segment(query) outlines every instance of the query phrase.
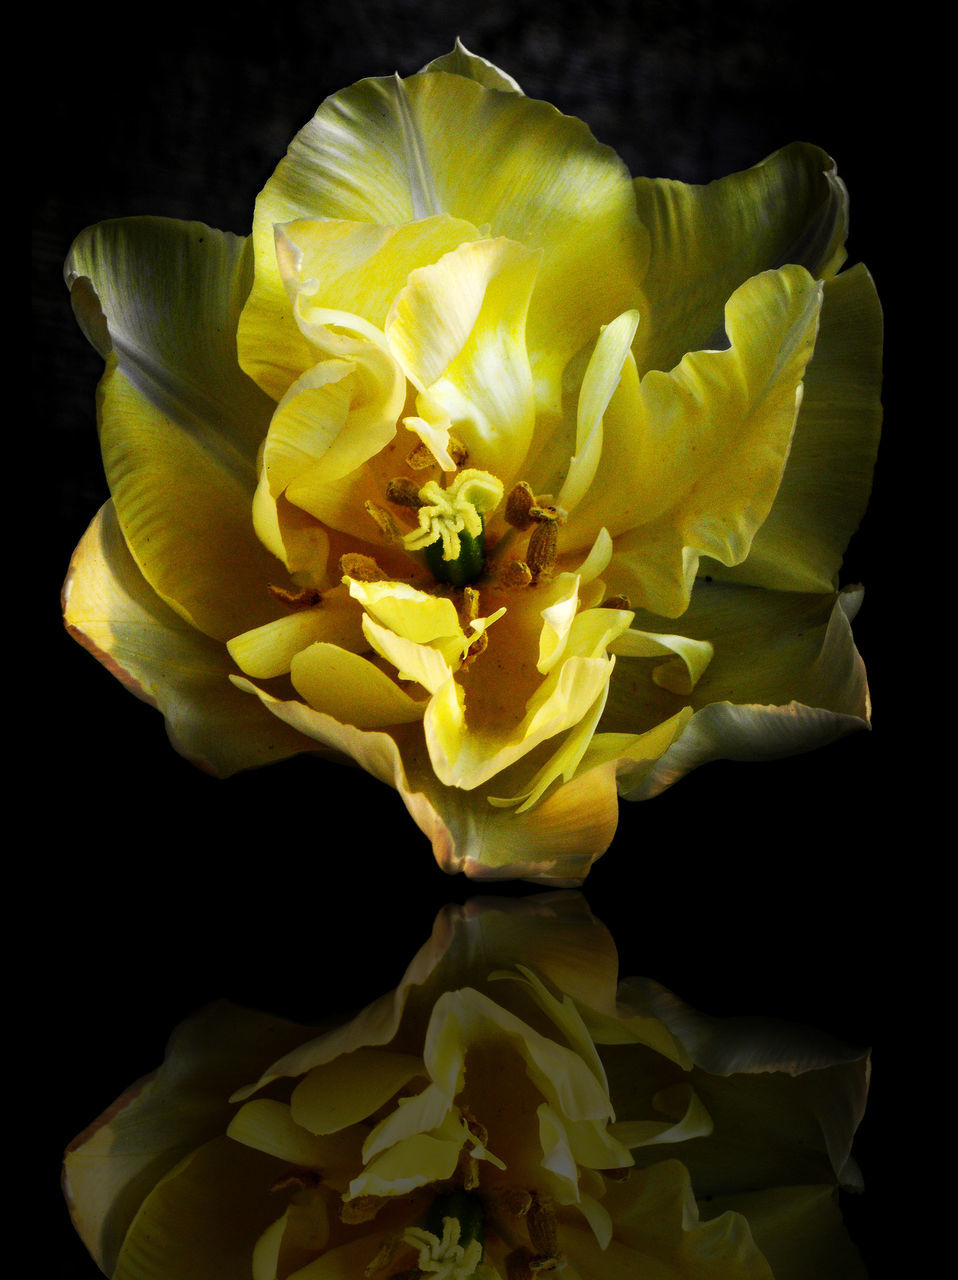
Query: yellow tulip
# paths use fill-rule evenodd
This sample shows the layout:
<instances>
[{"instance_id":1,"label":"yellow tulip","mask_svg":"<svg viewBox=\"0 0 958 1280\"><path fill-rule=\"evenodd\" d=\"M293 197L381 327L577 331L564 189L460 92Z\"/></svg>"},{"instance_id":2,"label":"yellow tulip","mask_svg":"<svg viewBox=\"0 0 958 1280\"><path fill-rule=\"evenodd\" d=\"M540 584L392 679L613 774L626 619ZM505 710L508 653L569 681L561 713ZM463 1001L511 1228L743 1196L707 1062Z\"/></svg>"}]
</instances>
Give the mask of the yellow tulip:
<instances>
[{"instance_id":1,"label":"yellow tulip","mask_svg":"<svg viewBox=\"0 0 958 1280\"><path fill-rule=\"evenodd\" d=\"M460 47L414 77L365 80L326 101L298 136L257 200L248 241L193 224L139 218L98 225L79 236L66 267L77 316L107 361L99 396L100 439L112 496L79 546L65 589L66 624L121 680L164 711L176 747L220 775L306 750L344 755L398 790L445 870L574 885L612 841L618 797L648 798L709 758L758 759L809 749L869 721L867 682L849 630L862 593L836 588L841 557L866 503L879 426L880 308L864 267L841 272L847 199L829 159L810 145L788 147L754 168L703 188L632 178L580 122L525 96L508 76Z\"/></svg>"},{"instance_id":2,"label":"yellow tulip","mask_svg":"<svg viewBox=\"0 0 958 1280\"><path fill-rule=\"evenodd\" d=\"M422 1280L523 1280L560 1269L568 1280L773 1280L864 1276L836 1206L837 1186L860 1183L849 1149L864 1107L869 1058L807 1030L749 1019L725 1022L696 1013L653 982L634 979L617 985L617 957L611 938L578 894L553 894L517 901L487 899L444 910L396 989L344 1024L312 1029L219 1003L176 1031L163 1068L119 1100L67 1152L64 1185L77 1228L97 1263L114 1280Z\"/></svg>"}]
</instances>

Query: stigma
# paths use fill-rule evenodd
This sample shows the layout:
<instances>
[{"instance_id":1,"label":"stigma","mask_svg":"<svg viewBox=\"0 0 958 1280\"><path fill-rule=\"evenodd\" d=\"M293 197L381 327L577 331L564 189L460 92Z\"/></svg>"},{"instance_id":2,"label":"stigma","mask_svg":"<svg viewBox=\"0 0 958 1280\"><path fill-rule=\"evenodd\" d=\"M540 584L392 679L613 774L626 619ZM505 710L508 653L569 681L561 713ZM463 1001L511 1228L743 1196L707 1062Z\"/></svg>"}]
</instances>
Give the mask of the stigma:
<instances>
[{"instance_id":1,"label":"stigma","mask_svg":"<svg viewBox=\"0 0 958 1280\"><path fill-rule=\"evenodd\" d=\"M424 550L428 564L436 577L455 586L464 586L480 576L484 568L485 558L483 517L496 509L503 497L504 488L501 482L490 473L474 469L459 472L451 485L444 489L435 479L424 485L416 494L418 527L403 536L403 542L408 550Z\"/></svg>"}]
</instances>

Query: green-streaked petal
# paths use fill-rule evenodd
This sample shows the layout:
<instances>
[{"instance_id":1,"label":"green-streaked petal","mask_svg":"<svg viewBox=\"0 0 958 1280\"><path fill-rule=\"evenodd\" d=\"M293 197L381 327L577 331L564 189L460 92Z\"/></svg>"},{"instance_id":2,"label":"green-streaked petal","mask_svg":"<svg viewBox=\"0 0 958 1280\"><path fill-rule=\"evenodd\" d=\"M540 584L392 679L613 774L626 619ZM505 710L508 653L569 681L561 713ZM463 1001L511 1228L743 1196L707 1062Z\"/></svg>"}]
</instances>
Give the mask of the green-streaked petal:
<instances>
[{"instance_id":1,"label":"green-streaked petal","mask_svg":"<svg viewBox=\"0 0 958 1280\"><path fill-rule=\"evenodd\" d=\"M385 327L390 348L422 396L416 406L425 421L451 425L454 434L469 450L470 464L493 472L506 487L511 483L529 448L535 418L532 381L525 341L526 315L541 256L512 241L503 238L466 243L432 265L413 272L406 287L396 299Z\"/></svg>"},{"instance_id":2,"label":"green-streaked petal","mask_svg":"<svg viewBox=\"0 0 958 1280\"><path fill-rule=\"evenodd\" d=\"M728 568L707 558L699 570L720 579L785 590L828 591L835 588L843 553L866 508L881 426L882 314L874 284L865 267L858 265L825 282L819 331L814 357L806 369L803 397L781 485L768 517L754 538L748 557L741 565Z\"/></svg>"},{"instance_id":3,"label":"green-streaked petal","mask_svg":"<svg viewBox=\"0 0 958 1280\"><path fill-rule=\"evenodd\" d=\"M257 274L243 326L270 297L276 300L278 277L273 241L273 226L303 219L342 219L395 226L445 213L544 252L543 268L530 310L529 333L532 366L548 400L557 396L559 374L569 356L594 337L600 326L639 302L640 283L647 259L647 236L636 214L632 183L619 158L597 143L583 123L562 115L548 104L484 86L457 74L434 72L412 76L364 80L328 99L296 138L257 201L253 231Z\"/></svg>"},{"instance_id":4,"label":"green-streaked petal","mask_svg":"<svg viewBox=\"0 0 958 1280\"><path fill-rule=\"evenodd\" d=\"M373 729L419 721L423 716L426 704L413 700L393 680L370 661L332 644L318 641L292 658L290 673L294 687L311 707L344 723L362 729Z\"/></svg>"},{"instance_id":5,"label":"green-streaked petal","mask_svg":"<svg viewBox=\"0 0 958 1280\"><path fill-rule=\"evenodd\" d=\"M276 1216L276 1202L269 1196L271 1186L283 1169L282 1163L222 1136L200 1147L160 1180L142 1204L131 1225L112 1274L114 1280L181 1280L188 1276L216 1277L220 1280L249 1280L251 1258L257 1239Z\"/></svg>"},{"instance_id":6,"label":"green-streaked petal","mask_svg":"<svg viewBox=\"0 0 958 1280\"><path fill-rule=\"evenodd\" d=\"M254 535L251 510L256 474L237 474L197 431L182 429L153 404L121 373L111 355L98 391L100 434L106 472L123 536L143 576L168 605L199 630L221 641L269 620L274 611L267 586L286 579L283 569Z\"/></svg>"},{"instance_id":7,"label":"green-streaked petal","mask_svg":"<svg viewBox=\"0 0 958 1280\"><path fill-rule=\"evenodd\" d=\"M793 262L804 267L817 279L835 274L845 259L844 240L847 229L847 195L830 158L816 147L799 142L783 148L754 167L699 187L665 179L636 178L635 185L638 214L650 233L652 248L645 288L649 301L637 336L636 351L639 369L672 369L687 351L718 345L726 301L744 281L761 272Z\"/></svg>"},{"instance_id":8,"label":"green-streaked petal","mask_svg":"<svg viewBox=\"0 0 958 1280\"><path fill-rule=\"evenodd\" d=\"M182 1023L172 1035L163 1066L152 1076L138 1082L93 1125L70 1145L64 1163L64 1189L76 1228L103 1271L111 1275L125 1235L146 1193L178 1162L203 1143L222 1134L233 1110L227 1100L231 1090L315 1030L219 1001Z\"/></svg>"},{"instance_id":9,"label":"green-streaked petal","mask_svg":"<svg viewBox=\"0 0 958 1280\"><path fill-rule=\"evenodd\" d=\"M523 92L514 78L484 58L470 52L457 37L453 50L448 54L436 58L422 68L422 72L435 72L440 71L465 77L492 89L518 93Z\"/></svg>"},{"instance_id":10,"label":"green-streaked petal","mask_svg":"<svg viewBox=\"0 0 958 1280\"><path fill-rule=\"evenodd\" d=\"M653 682L675 694L688 694L693 689L711 660L715 649L710 642L692 639L685 636L647 632L631 628L615 639L610 646L610 651L617 656L645 658L673 655L668 661L652 669Z\"/></svg>"},{"instance_id":11,"label":"green-streaked petal","mask_svg":"<svg viewBox=\"0 0 958 1280\"><path fill-rule=\"evenodd\" d=\"M312 1068L293 1091L290 1111L294 1122L316 1135L333 1134L366 1119L392 1098L404 1085L424 1071L419 1057L367 1046Z\"/></svg>"},{"instance_id":12,"label":"green-streaked petal","mask_svg":"<svg viewBox=\"0 0 958 1280\"><path fill-rule=\"evenodd\" d=\"M712 759L758 760L776 758L820 746L870 722L870 704L864 667L853 641L850 623L861 597L860 591L845 591L839 597L777 592L699 581L682 622L682 631L695 639L710 639L715 656L691 694L679 696L654 686L648 660L618 657L601 728L611 731L642 728L690 704L694 712L683 732L642 779L622 780L629 798L645 798L657 794L693 768ZM651 623L651 615L639 615L636 622Z\"/></svg>"},{"instance_id":13,"label":"green-streaked petal","mask_svg":"<svg viewBox=\"0 0 958 1280\"><path fill-rule=\"evenodd\" d=\"M91 524L75 552L64 588L64 617L68 631L134 693L163 712L171 740L178 751L206 771L224 776L315 748L310 739L282 725L229 683L235 669L224 646L200 633L165 604L145 580L126 546L111 502L106 504Z\"/></svg>"},{"instance_id":14,"label":"green-streaked petal","mask_svg":"<svg viewBox=\"0 0 958 1280\"><path fill-rule=\"evenodd\" d=\"M236 360L235 333L252 277L251 245L247 240L195 223L146 217L103 222L84 231L74 242L64 268L76 316L87 337L105 358L112 349L122 374L169 420L172 428L185 433L221 468L248 485L255 474L256 452L272 410L269 402L241 370Z\"/></svg>"},{"instance_id":15,"label":"green-streaked petal","mask_svg":"<svg viewBox=\"0 0 958 1280\"><path fill-rule=\"evenodd\" d=\"M702 1205L703 1216L708 1217L730 1210L744 1214L754 1237L773 1269L776 1280L866 1280L866 1270L859 1253L850 1240L843 1222L835 1188L829 1185L776 1188L734 1196L718 1197Z\"/></svg>"},{"instance_id":16,"label":"green-streaked petal","mask_svg":"<svg viewBox=\"0 0 958 1280\"><path fill-rule=\"evenodd\" d=\"M684 612L701 553L727 564L741 563L772 504L785 466L801 392L801 381L814 348L821 288L802 267L788 267L749 279L728 301L725 317L732 345L726 350L690 352L672 373L651 371L639 382L629 361L603 421L603 455L594 482L560 534L564 546L587 545L604 526L616 541L616 557L606 578L635 603L672 618Z\"/></svg>"}]
</instances>

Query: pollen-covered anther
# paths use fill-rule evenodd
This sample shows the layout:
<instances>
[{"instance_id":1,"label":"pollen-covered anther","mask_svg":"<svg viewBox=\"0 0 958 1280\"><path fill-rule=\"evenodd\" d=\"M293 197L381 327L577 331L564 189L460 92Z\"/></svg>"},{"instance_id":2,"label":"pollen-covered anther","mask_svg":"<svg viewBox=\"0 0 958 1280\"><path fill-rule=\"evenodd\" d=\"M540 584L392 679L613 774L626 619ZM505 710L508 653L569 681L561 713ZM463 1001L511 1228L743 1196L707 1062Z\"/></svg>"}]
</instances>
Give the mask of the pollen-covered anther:
<instances>
[{"instance_id":1,"label":"pollen-covered anther","mask_svg":"<svg viewBox=\"0 0 958 1280\"><path fill-rule=\"evenodd\" d=\"M518 1218L524 1217L532 1206L534 1198L534 1193L515 1186L499 1186L491 1195L497 1209L511 1217Z\"/></svg>"},{"instance_id":2,"label":"pollen-covered anther","mask_svg":"<svg viewBox=\"0 0 958 1280\"><path fill-rule=\"evenodd\" d=\"M372 1221L383 1207L394 1202L394 1198L390 1197L371 1195L361 1195L342 1202L339 1215L342 1222L346 1224L358 1224Z\"/></svg>"},{"instance_id":3,"label":"pollen-covered anther","mask_svg":"<svg viewBox=\"0 0 958 1280\"><path fill-rule=\"evenodd\" d=\"M396 477L388 482L386 489L387 500L396 505L402 506L416 511L424 505L424 501L420 494L419 486L413 481L407 477Z\"/></svg>"},{"instance_id":4,"label":"pollen-covered anther","mask_svg":"<svg viewBox=\"0 0 958 1280\"><path fill-rule=\"evenodd\" d=\"M304 588L291 590L280 586L269 585L268 590L273 597L278 600L288 608L295 611L318 606L322 601L322 593L314 588Z\"/></svg>"},{"instance_id":5,"label":"pollen-covered anther","mask_svg":"<svg viewBox=\"0 0 958 1280\"><path fill-rule=\"evenodd\" d=\"M372 558L358 553L345 553L340 560L340 568L343 575L361 582L389 581L389 577Z\"/></svg>"},{"instance_id":6,"label":"pollen-covered anther","mask_svg":"<svg viewBox=\"0 0 958 1280\"><path fill-rule=\"evenodd\" d=\"M631 610L632 606L628 596L622 594L618 594L607 597L602 603L600 607L605 608L623 610Z\"/></svg>"},{"instance_id":7,"label":"pollen-covered anther","mask_svg":"<svg viewBox=\"0 0 958 1280\"><path fill-rule=\"evenodd\" d=\"M554 520L535 525L530 536L526 556L526 562L532 573L533 581L537 582L542 576L549 576L556 563L558 554L557 549L557 526Z\"/></svg>"},{"instance_id":8,"label":"pollen-covered anther","mask_svg":"<svg viewBox=\"0 0 958 1280\"><path fill-rule=\"evenodd\" d=\"M367 499L364 505L367 512L377 525L381 532L390 542L401 544L403 533L391 512Z\"/></svg>"},{"instance_id":9,"label":"pollen-covered anther","mask_svg":"<svg viewBox=\"0 0 958 1280\"><path fill-rule=\"evenodd\" d=\"M406 464L411 470L418 471L426 470L437 465L433 452L421 441L407 456L405 460Z\"/></svg>"},{"instance_id":10,"label":"pollen-covered anther","mask_svg":"<svg viewBox=\"0 0 958 1280\"><path fill-rule=\"evenodd\" d=\"M558 1223L554 1209L548 1201L544 1201L534 1194L532 1203L526 1215L526 1226L533 1249L539 1254L548 1257L555 1257L558 1249Z\"/></svg>"},{"instance_id":11,"label":"pollen-covered anther","mask_svg":"<svg viewBox=\"0 0 958 1280\"><path fill-rule=\"evenodd\" d=\"M527 482L522 481L516 484L511 491L507 500L504 517L508 524L519 531L525 531L535 524L546 522L564 522L566 515L563 509L553 504L547 503L536 497Z\"/></svg>"},{"instance_id":12,"label":"pollen-covered anther","mask_svg":"<svg viewBox=\"0 0 958 1280\"><path fill-rule=\"evenodd\" d=\"M519 589L531 585L534 580L534 576L528 564L520 560L513 560L506 565L497 576L497 584L506 589Z\"/></svg>"}]
</instances>

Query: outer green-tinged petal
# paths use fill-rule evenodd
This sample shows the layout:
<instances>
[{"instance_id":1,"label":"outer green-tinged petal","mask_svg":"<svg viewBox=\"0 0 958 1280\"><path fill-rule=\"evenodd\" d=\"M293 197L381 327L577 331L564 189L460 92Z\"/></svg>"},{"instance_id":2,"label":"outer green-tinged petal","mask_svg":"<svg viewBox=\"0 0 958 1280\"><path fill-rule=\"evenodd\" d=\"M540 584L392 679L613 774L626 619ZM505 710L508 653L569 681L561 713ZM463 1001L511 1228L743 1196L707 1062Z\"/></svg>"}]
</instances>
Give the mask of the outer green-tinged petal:
<instances>
[{"instance_id":1,"label":"outer green-tinged petal","mask_svg":"<svg viewBox=\"0 0 958 1280\"><path fill-rule=\"evenodd\" d=\"M571 354L593 337L599 326L637 303L647 255L646 234L636 215L631 181L615 154L596 143L585 126L543 103L481 85L458 75L431 73L408 78L367 79L328 99L297 137L257 201L253 234L256 257L256 279L242 327L279 298L273 241L273 225L303 219L344 219L395 226L443 212L545 252L544 262L530 312L530 356L545 399L556 396L561 369Z\"/></svg>"},{"instance_id":2,"label":"outer green-tinged petal","mask_svg":"<svg viewBox=\"0 0 958 1280\"><path fill-rule=\"evenodd\" d=\"M111 356L98 390L100 433L105 469L124 538L144 577L169 606L203 633L221 641L269 620L276 610L267 586L285 579L284 571L254 535L251 518L254 474L240 475L228 469L194 430L181 430L122 375Z\"/></svg>"},{"instance_id":3,"label":"outer green-tinged petal","mask_svg":"<svg viewBox=\"0 0 958 1280\"><path fill-rule=\"evenodd\" d=\"M272 1099L260 1098L248 1102L236 1112L229 1125L227 1135L236 1141L301 1168L319 1170L324 1167L328 1149L324 1140L294 1121L288 1104Z\"/></svg>"},{"instance_id":4,"label":"outer green-tinged petal","mask_svg":"<svg viewBox=\"0 0 958 1280\"><path fill-rule=\"evenodd\" d=\"M113 1272L113 1280L184 1280L184 1276L215 1277L219 1280L249 1280L251 1256L257 1240L276 1215L276 1204L270 1197L270 1187L284 1168L280 1161L233 1142L224 1136L212 1140L184 1159L158 1183L144 1201L131 1224Z\"/></svg>"},{"instance_id":5,"label":"outer green-tinged petal","mask_svg":"<svg viewBox=\"0 0 958 1280\"><path fill-rule=\"evenodd\" d=\"M869 723L870 705L864 667L853 642L850 624L861 597L860 591L846 591L838 597L764 592L756 589L699 581L683 621L683 632L695 639L711 638L715 656L691 694L684 698L654 687L647 662L619 657L612 678L603 726L612 731L656 722L686 701L695 712L681 736L668 748L649 773L627 792L630 799L654 795L700 764L719 758L746 760L768 759L812 749ZM639 615L637 621L651 622L650 615Z\"/></svg>"},{"instance_id":6,"label":"outer green-tinged petal","mask_svg":"<svg viewBox=\"0 0 958 1280\"><path fill-rule=\"evenodd\" d=\"M470 52L457 37L453 51L433 60L421 69L424 73L440 71L462 76L492 89L518 93L522 92L515 79L487 60Z\"/></svg>"},{"instance_id":7,"label":"outer green-tinged petal","mask_svg":"<svg viewBox=\"0 0 958 1280\"><path fill-rule=\"evenodd\" d=\"M792 263L804 266L816 279L833 275L845 261L844 240L847 229L847 195L830 158L816 147L799 142L784 148L752 168L700 187L663 179L636 178L635 185L638 214L650 233L652 247L645 285L648 302L635 344L639 369L671 369L687 351L720 345L725 301L745 280L765 270Z\"/></svg>"},{"instance_id":8,"label":"outer green-tinged petal","mask_svg":"<svg viewBox=\"0 0 958 1280\"><path fill-rule=\"evenodd\" d=\"M84 333L105 359L112 349L122 375L221 469L248 484L255 474L256 451L273 407L236 364L235 331L252 278L252 255L249 241L198 223L146 217L103 222L84 231L73 245L64 269L73 307Z\"/></svg>"},{"instance_id":9,"label":"outer green-tinged petal","mask_svg":"<svg viewBox=\"0 0 958 1280\"><path fill-rule=\"evenodd\" d=\"M309 739L282 725L229 683L234 669L225 647L198 632L165 604L144 579L120 533L112 503L107 503L92 523L75 552L64 589L64 615L68 630L135 694L159 709L166 718L168 732L177 750L204 770L224 776L316 747Z\"/></svg>"},{"instance_id":10,"label":"outer green-tinged petal","mask_svg":"<svg viewBox=\"0 0 958 1280\"><path fill-rule=\"evenodd\" d=\"M147 1190L197 1146L223 1133L232 1112L227 1096L239 1083L264 1069L267 1063L309 1035L309 1028L223 1003L214 1004L182 1024L171 1039L164 1065L153 1075L137 1083L94 1124L71 1144L64 1165L64 1188L76 1228L103 1271L111 1274L125 1234Z\"/></svg>"},{"instance_id":11,"label":"outer green-tinged petal","mask_svg":"<svg viewBox=\"0 0 958 1280\"><path fill-rule=\"evenodd\" d=\"M773 1269L776 1280L866 1280L866 1271L858 1251L848 1238L833 1185L776 1188L728 1197L717 1197L702 1207L707 1217L730 1210L743 1214L747 1217L752 1234Z\"/></svg>"},{"instance_id":12,"label":"outer green-tinged petal","mask_svg":"<svg viewBox=\"0 0 958 1280\"><path fill-rule=\"evenodd\" d=\"M801 381L815 343L821 288L801 267L789 267L750 279L728 300L726 319L732 346L724 351L691 351L672 373L650 372L638 383L628 363L603 425L603 456L594 482L561 534L565 546L586 545L603 525L617 539L614 566L607 577L635 603L672 618L684 612L700 554L708 554L728 565L742 562L777 493L788 452L801 392Z\"/></svg>"},{"instance_id":13,"label":"outer green-tinged petal","mask_svg":"<svg viewBox=\"0 0 958 1280\"><path fill-rule=\"evenodd\" d=\"M525 340L526 315L539 264L539 255L510 240L496 239L465 244L433 265L414 272L392 307L386 328L389 345L408 377L425 395L417 406L427 422L452 423L454 435L469 449L471 463L491 472L508 488L524 459L531 440L534 423L533 387Z\"/></svg>"},{"instance_id":14,"label":"outer green-tinged petal","mask_svg":"<svg viewBox=\"0 0 958 1280\"><path fill-rule=\"evenodd\" d=\"M755 537L749 555L741 565L729 568L708 559L700 570L721 579L782 590L830 591L836 586L843 553L864 512L869 495L881 423L880 386L881 382L882 314L874 285L865 267L857 266L824 283L822 313L814 357L806 369L803 397L782 482L768 517Z\"/></svg>"}]
</instances>

